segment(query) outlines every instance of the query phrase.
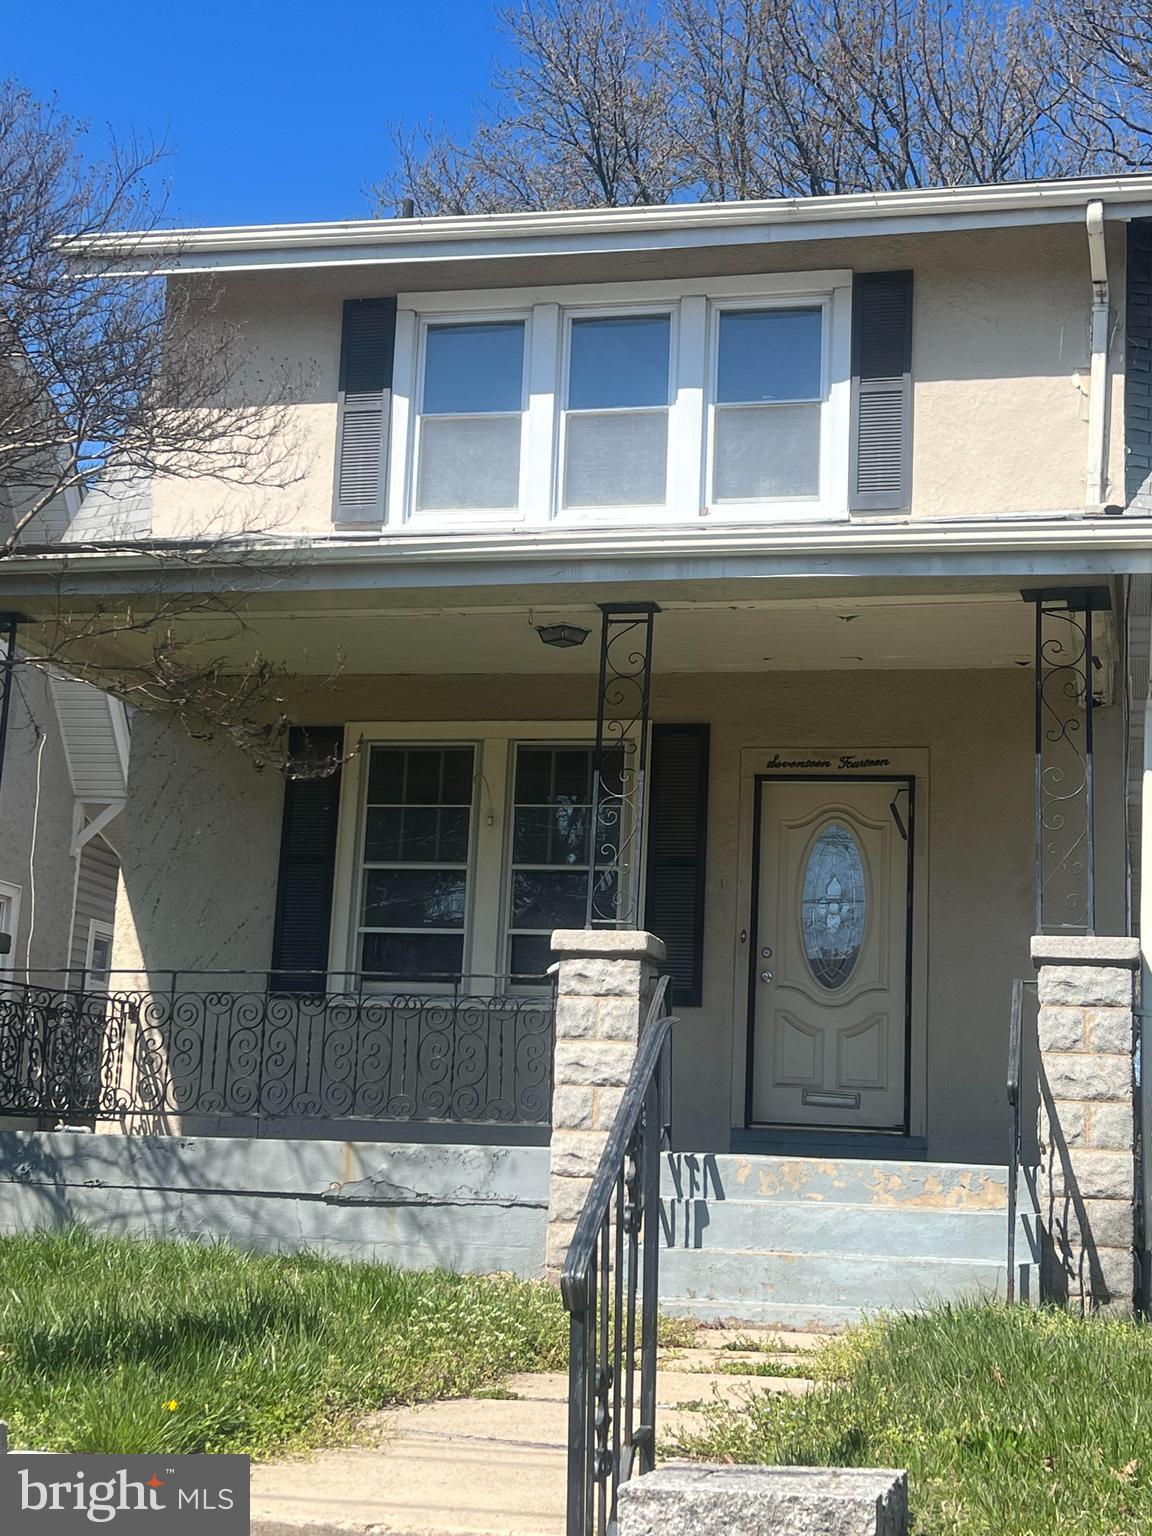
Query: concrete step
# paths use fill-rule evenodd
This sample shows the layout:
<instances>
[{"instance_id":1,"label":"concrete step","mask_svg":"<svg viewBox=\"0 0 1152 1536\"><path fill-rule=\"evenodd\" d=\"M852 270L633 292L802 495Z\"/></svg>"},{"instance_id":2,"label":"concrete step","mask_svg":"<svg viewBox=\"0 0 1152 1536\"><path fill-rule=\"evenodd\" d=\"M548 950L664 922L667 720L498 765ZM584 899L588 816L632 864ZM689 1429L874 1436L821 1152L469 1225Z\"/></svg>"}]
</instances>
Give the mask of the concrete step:
<instances>
[{"instance_id":1,"label":"concrete step","mask_svg":"<svg viewBox=\"0 0 1152 1536\"><path fill-rule=\"evenodd\" d=\"M1007 1168L1002 1166L843 1158L839 1159L758 1155L672 1153L665 1156L661 1192L666 1199L722 1201L727 1200L838 1203L945 1210L985 1211L1002 1210L1007 1206Z\"/></svg>"},{"instance_id":2,"label":"concrete step","mask_svg":"<svg viewBox=\"0 0 1152 1536\"><path fill-rule=\"evenodd\" d=\"M853 1317L885 1308L912 1309L964 1296L1004 1294L1005 1261L923 1257L896 1259L873 1254L810 1254L775 1251L670 1249L660 1256L661 1309L682 1315L788 1323L796 1309L818 1321L826 1310L849 1311ZM837 1315L833 1321L840 1323L851 1319Z\"/></svg>"},{"instance_id":3,"label":"concrete step","mask_svg":"<svg viewBox=\"0 0 1152 1536\"><path fill-rule=\"evenodd\" d=\"M1004 1261L1008 1227L1005 1210L938 1209L914 1205L894 1207L866 1204L767 1201L731 1199L664 1201L663 1228L666 1246L674 1249L767 1251L794 1254L873 1254L891 1258L923 1258ZM1027 1218L1019 1218L1018 1245L1022 1259L1030 1248Z\"/></svg>"}]
</instances>

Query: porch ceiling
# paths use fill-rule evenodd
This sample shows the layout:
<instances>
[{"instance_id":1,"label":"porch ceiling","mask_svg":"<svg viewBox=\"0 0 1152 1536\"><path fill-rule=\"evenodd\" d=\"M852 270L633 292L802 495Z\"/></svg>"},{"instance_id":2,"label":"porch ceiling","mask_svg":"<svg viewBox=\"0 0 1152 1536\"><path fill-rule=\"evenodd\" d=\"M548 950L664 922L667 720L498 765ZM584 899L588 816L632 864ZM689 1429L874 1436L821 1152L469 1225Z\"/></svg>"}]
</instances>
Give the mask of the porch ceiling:
<instances>
[{"instance_id":1,"label":"porch ceiling","mask_svg":"<svg viewBox=\"0 0 1152 1536\"><path fill-rule=\"evenodd\" d=\"M657 673L993 668L1032 665L1034 610L1020 598L1020 579L1008 574L990 578L832 582L773 580L770 599L762 582L700 580L663 584L548 585L507 588L288 590L270 582L242 593L220 591L220 609L213 598L193 598L189 609L165 608L163 628L177 635L184 659L239 670L257 654L301 676L414 674L427 675L589 674L598 664L599 603L659 602L653 661ZM125 668L148 667L155 633L143 616L156 598L57 596L22 602L30 645L53 644L52 636L63 610L83 633L64 649L95 680ZM562 650L542 644L532 630L561 620L591 631L583 646ZM1113 651L1111 616L1100 615L1095 634L1099 654Z\"/></svg>"},{"instance_id":2,"label":"porch ceiling","mask_svg":"<svg viewBox=\"0 0 1152 1536\"><path fill-rule=\"evenodd\" d=\"M1016 596L996 598L868 598L751 604L662 604L655 631L654 667L659 672L940 668L984 668L1032 664L1033 611ZM338 616L302 613L261 619L261 648L296 672L325 673L336 665L353 674L582 673L596 668L599 611L593 604L550 605L537 608L418 608L399 613L348 611ZM542 643L531 630L561 620L592 631L582 647L560 650Z\"/></svg>"}]
</instances>

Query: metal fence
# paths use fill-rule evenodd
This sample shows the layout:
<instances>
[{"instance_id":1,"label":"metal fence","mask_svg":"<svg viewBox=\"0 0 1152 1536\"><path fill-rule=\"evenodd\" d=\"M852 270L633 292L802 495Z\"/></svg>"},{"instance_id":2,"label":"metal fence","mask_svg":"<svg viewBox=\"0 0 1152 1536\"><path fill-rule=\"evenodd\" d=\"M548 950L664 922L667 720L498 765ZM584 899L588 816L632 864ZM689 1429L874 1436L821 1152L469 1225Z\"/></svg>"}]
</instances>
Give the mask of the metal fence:
<instances>
[{"instance_id":1,"label":"metal fence","mask_svg":"<svg viewBox=\"0 0 1152 1536\"><path fill-rule=\"evenodd\" d=\"M184 1117L296 1121L348 1119L546 1125L550 1120L554 1000L549 983L535 977L373 977L370 985L345 977L346 989L333 989L333 977L175 972L141 978L138 973L115 973L98 987L76 985L72 976L0 982L0 1115L68 1120L142 1120L157 1126Z\"/></svg>"}]
</instances>

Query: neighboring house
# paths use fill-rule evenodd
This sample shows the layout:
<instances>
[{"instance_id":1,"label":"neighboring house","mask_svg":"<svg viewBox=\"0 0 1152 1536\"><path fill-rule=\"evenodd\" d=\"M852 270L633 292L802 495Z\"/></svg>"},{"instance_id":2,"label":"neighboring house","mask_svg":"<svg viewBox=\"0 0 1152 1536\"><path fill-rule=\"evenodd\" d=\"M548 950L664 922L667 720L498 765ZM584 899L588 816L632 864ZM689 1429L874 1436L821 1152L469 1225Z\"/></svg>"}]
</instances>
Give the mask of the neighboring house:
<instances>
[{"instance_id":1,"label":"neighboring house","mask_svg":"<svg viewBox=\"0 0 1152 1536\"><path fill-rule=\"evenodd\" d=\"M139 590L153 566L147 540L206 542L185 580L246 593L244 628L220 655L267 657L293 671L298 752L340 761L337 773L288 781L142 716L134 723L114 964L139 971L150 1022L113 1059L124 1127L271 1137L213 1165L238 1206L174 1203L171 1226L425 1258L436 1247L415 1218L400 1250L391 1209L310 1207L298 1228L266 1193L327 1195L372 1167L371 1140L423 1143L404 1179L446 1179L451 1141L520 1147L532 1211L548 1178L550 1003L542 985L553 929L648 928L666 942L676 1001L672 1136L687 1178L666 1271L669 1301L700 1312L828 1322L870 1305L1002 1284L1010 1115L1005 1096L1013 980L1031 977L1033 934L1125 937L1137 931L1152 516L1152 177L766 202L146 234L183 284L213 279L221 312L248 326L253 389L271 361L313 365L290 410L299 477L280 490L160 480L124 514L141 550L82 548L68 562L74 601ZM539 1268L544 1217L515 1252L502 1217L449 1214L439 1257L477 1266ZM1116 1099L1129 1131L1093 1145L1129 1169L1110 1195L1132 1220L1130 1050L1110 1080L1076 1092L1083 1141L1104 1131L1082 1104ZM0 568L0 605L46 613L60 557L46 551ZM563 1104L594 1128L606 1081L586 1062ZM1118 1240L1093 1294L1123 1298L1132 1273ZM1034 1187L1027 1196L1021 1250L1045 1224ZM243 566L219 538L230 521L250 546ZM308 1139L355 1144L335 1163Z\"/></svg>"},{"instance_id":2,"label":"neighboring house","mask_svg":"<svg viewBox=\"0 0 1152 1536\"><path fill-rule=\"evenodd\" d=\"M0 979L22 978L53 987L82 983L86 975L104 979L109 971L119 869L118 839L125 800L129 746L126 713L121 703L91 686L18 659L13 667L0 791L0 933L8 936L0 956ZM79 498L61 497L38 522L33 534L54 542L65 536L80 507ZM5 656L7 625L0 626L0 668ZM0 527L12 509L0 498Z\"/></svg>"}]
</instances>

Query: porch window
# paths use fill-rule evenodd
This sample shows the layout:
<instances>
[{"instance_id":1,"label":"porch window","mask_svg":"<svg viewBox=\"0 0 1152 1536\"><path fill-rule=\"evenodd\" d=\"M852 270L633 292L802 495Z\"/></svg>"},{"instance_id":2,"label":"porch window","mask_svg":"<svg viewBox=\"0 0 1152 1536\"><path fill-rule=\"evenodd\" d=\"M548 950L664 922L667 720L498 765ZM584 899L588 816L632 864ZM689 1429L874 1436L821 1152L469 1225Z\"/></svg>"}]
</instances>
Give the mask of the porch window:
<instances>
[{"instance_id":1,"label":"porch window","mask_svg":"<svg viewBox=\"0 0 1152 1536\"><path fill-rule=\"evenodd\" d=\"M542 975L551 962L550 935L555 928L581 928L585 925L592 793L591 782L592 751L583 747L517 746L511 832L507 943L508 970L515 975Z\"/></svg>"},{"instance_id":2,"label":"porch window","mask_svg":"<svg viewBox=\"0 0 1152 1536\"><path fill-rule=\"evenodd\" d=\"M566 508L663 505L667 501L669 433L671 318L669 314L627 314L607 317L573 317L570 321L564 433L563 503Z\"/></svg>"},{"instance_id":3,"label":"porch window","mask_svg":"<svg viewBox=\"0 0 1152 1536\"><path fill-rule=\"evenodd\" d=\"M714 502L760 501L818 496L820 487L820 440L823 387L822 351L823 311L819 306L719 310L716 323L716 360L712 455L712 493Z\"/></svg>"},{"instance_id":4,"label":"porch window","mask_svg":"<svg viewBox=\"0 0 1152 1536\"><path fill-rule=\"evenodd\" d=\"M516 509L520 503L521 442L524 405L525 322L519 318L478 323L432 323L424 331L422 394L418 430L416 509L420 511Z\"/></svg>"},{"instance_id":5,"label":"porch window","mask_svg":"<svg viewBox=\"0 0 1152 1536\"><path fill-rule=\"evenodd\" d=\"M431 979L464 971L472 839L472 810L475 776L474 747L454 746L373 746L369 756L362 850L362 881L359 917L359 969L367 975Z\"/></svg>"}]
</instances>

